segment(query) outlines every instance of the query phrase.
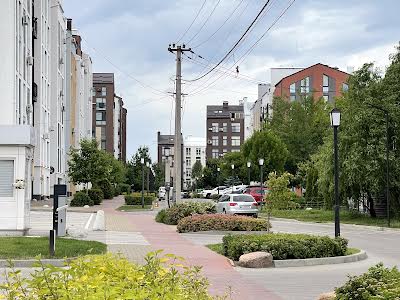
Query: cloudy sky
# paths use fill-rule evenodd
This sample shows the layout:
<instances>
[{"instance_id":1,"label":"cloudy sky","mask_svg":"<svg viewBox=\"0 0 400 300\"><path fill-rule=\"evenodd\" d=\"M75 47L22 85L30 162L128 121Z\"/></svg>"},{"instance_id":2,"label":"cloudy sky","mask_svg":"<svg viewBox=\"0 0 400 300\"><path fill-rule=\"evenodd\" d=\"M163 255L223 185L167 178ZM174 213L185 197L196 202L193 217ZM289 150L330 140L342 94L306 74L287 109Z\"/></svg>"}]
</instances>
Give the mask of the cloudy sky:
<instances>
[{"instance_id":1,"label":"cloudy sky","mask_svg":"<svg viewBox=\"0 0 400 300\"><path fill-rule=\"evenodd\" d=\"M183 79L190 80L203 74L222 58L243 33L266 2L262 0L105 0L64 0L65 15L73 20L73 26L83 37L85 51L91 55L95 72L115 72L117 93L123 97L128 113L128 133L127 150L129 158L141 144L149 146L152 156L156 159L156 147L157 131L167 134L174 131L173 114L173 98L166 93L174 91L175 57L167 51L168 44L182 42L195 51L183 60ZM400 39L399 33L400 23L400 0L298 0L276 21L293 0L270 0L267 9L248 36L225 62L213 73L201 80L183 84L183 92L189 95L184 97L183 112L183 134L204 137L206 133L205 118L206 104L220 104L224 100L235 103L247 96L250 102L257 99L257 84L270 81L270 67L304 67L320 62L346 71L348 66L358 67L367 62L375 62L383 71L388 62L388 57ZM235 66L239 66L240 76L235 77ZM256 43L264 33L263 39Z\"/></svg>"}]
</instances>

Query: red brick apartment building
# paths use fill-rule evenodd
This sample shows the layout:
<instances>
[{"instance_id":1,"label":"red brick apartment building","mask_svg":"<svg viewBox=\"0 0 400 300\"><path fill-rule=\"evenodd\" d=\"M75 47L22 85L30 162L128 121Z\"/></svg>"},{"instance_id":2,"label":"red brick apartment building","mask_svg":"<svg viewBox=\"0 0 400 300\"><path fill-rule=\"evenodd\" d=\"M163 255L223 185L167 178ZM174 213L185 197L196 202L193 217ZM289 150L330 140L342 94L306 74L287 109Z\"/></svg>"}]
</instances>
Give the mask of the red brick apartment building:
<instances>
[{"instance_id":1,"label":"red brick apartment building","mask_svg":"<svg viewBox=\"0 0 400 300\"><path fill-rule=\"evenodd\" d=\"M315 99L318 99L322 97L327 101L332 102L334 98L342 95L342 91L346 91L348 88L347 80L351 74L341 71L337 68L333 68L323 64L318 63L281 79L275 86L274 96L281 96L294 101L304 95L313 93Z\"/></svg>"}]
</instances>

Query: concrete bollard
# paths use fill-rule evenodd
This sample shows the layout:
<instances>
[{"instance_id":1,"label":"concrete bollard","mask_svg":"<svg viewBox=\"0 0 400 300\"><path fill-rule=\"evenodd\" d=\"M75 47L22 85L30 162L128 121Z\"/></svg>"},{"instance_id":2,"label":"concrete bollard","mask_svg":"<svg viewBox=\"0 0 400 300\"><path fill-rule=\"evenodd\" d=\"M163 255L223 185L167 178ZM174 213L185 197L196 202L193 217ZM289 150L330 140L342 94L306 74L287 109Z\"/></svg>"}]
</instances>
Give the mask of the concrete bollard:
<instances>
[{"instance_id":1,"label":"concrete bollard","mask_svg":"<svg viewBox=\"0 0 400 300\"><path fill-rule=\"evenodd\" d=\"M104 231L106 230L105 225L105 215L103 210L99 210L96 215L93 227L94 232L95 231Z\"/></svg>"}]
</instances>

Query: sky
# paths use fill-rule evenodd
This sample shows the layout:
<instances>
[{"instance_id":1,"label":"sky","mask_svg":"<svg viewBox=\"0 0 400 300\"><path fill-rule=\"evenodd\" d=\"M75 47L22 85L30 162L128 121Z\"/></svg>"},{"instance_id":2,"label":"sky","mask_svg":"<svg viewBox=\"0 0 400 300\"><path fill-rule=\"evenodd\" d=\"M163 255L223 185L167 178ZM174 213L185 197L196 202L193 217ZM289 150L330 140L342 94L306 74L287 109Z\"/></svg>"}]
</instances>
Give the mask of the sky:
<instances>
[{"instance_id":1,"label":"sky","mask_svg":"<svg viewBox=\"0 0 400 300\"><path fill-rule=\"evenodd\" d=\"M316 63L323 63L346 71L349 66L356 69L368 62L373 62L383 73L389 62L389 55L395 51L395 47L399 42L400 12L400 1L396 0L297 0L289 7L293 0L271 0L251 31L235 50L216 70L200 80L189 81L202 75L221 60L242 35L265 4L265 0L149 0L145 1L129 0L64 0L65 17L73 19L73 26L83 38L83 48L92 58L94 72L114 72L116 80L116 93L123 97L128 112L127 127L127 152L129 159L140 146L148 146L154 161L157 156L157 132L169 134L174 132L174 101L172 97L176 67L174 55L167 50L170 43L183 44L192 48L194 54L187 52L182 62L183 93L188 94L184 97L182 113L182 131L184 136L206 137L206 105L220 104L224 101L235 104L246 96L249 102L257 100L257 83L267 83L270 79L270 67L306 67ZM239 77L235 74L238 65Z\"/></svg>"}]
</instances>

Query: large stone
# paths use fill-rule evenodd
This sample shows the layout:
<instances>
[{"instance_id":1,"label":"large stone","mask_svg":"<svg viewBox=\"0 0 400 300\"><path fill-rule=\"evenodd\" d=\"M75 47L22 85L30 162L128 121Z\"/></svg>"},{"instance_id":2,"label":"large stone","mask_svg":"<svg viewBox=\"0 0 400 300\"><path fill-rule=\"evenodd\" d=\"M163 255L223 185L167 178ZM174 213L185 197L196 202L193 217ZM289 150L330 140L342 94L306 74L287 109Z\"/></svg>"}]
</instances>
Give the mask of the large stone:
<instances>
[{"instance_id":1,"label":"large stone","mask_svg":"<svg viewBox=\"0 0 400 300\"><path fill-rule=\"evenodd\" d=\"M324 293L319 296L318 300L333 300L337 297L336 296L335 292L332 292L328 293Z\"/></svg>"},{"instance_id":2,"label":"large stone","mask_svg":"<svg viewBox=\"0 0 400 300\"><path fill-rule=\"evenodd\" d=\"M104 231L106 230L105 225L105 215L103 210L98 210L100 211L97 211L93 227L94 232L95 231Z\"/></svg>"},{"instance_id":3,"label":"large stone","mask_svg":"<svg viewBox=\"0 0 400 300\"><path fill-rule=\"evenodd\" d=\"M273 267L273 255L267 252L263 252L259 251L261 252L255 252L241 255L239 259L238 265L242 267L251 268L266 268Z\"/></svg>"},{"instance_id":4,"label":"large stone","mask_svg":"<svg viewBox=\"0 0 400 300\"><path fill-rule=\"evenodd\" d=\"M88 231L81 227L77 227L71 226L67 228L67 233L70 237L75 238L86 238L88 235Z\"/></svg>"}]
</instances>

